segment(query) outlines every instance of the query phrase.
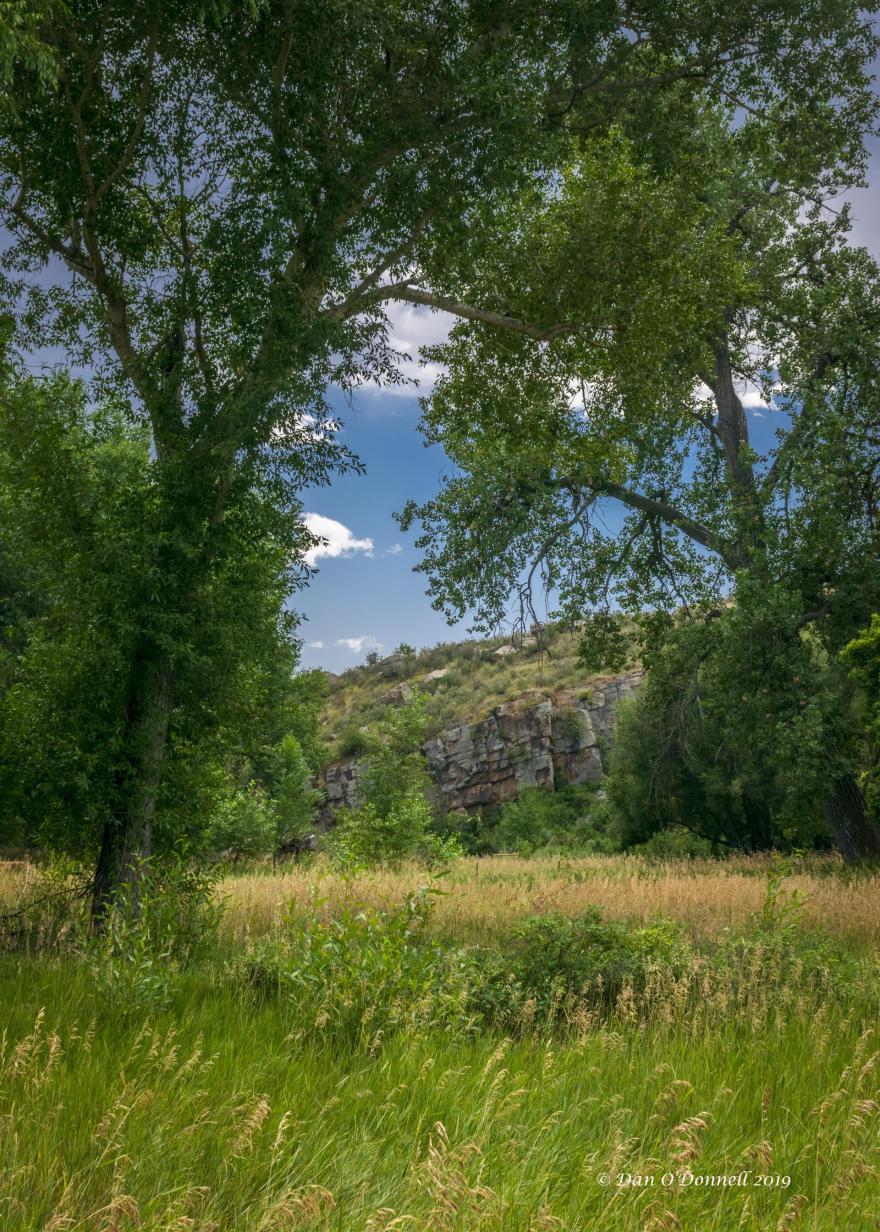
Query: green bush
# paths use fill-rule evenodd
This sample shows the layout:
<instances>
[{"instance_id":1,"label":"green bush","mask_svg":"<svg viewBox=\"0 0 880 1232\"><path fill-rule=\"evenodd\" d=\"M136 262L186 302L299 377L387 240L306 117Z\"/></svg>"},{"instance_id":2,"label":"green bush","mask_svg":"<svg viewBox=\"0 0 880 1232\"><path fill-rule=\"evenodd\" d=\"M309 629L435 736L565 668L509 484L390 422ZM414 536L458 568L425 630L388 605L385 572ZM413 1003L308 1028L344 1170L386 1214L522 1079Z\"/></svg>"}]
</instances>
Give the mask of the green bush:
<instances>
[{"instance_id":1,"label":"green bush","mask_svg":"<svg viewBox=\"0 0 880 1232\"><path fill-rule=\"evenodd\" d=\"M382 864L393 866L406 859L416 859L431 868L445 865L463 855L463 849L454 835L435 833L431 828L433 817L431 809L424 797L417 794L410 794L397 801L385 813L380 813L375 804L368 802L358 807L341 810L327 846L334 860L349 871Z\"/></svg>"},{"instance_id":2,"label":"green bush","mask_svg":"<svg viewBox=\"0 0 880 1232\"><path fill-rule=\"evenodd\" d=\"M424 711L422 699L417 694L404 706L385 715L369 742L368 754L358 766L358 801L357 806L340 810L329 845L335 859L349 869L378 864L395 864L406 858L420 858L430 865L446 862L461 853L459 846L447 836L438 835L432 828L433 812L428 800L431 784L419 746L424 734Z\"/></svg>"},{"instance_id":3,"label":"green bush","mask_svg":"<svg viewBox=\"0 0 880 1232\"><path fill-rule=\"evenodd\" d=\"M82 948L94 982L101 991L101 1000L111 1015L122 1017L162 1011L167 1005L183 968L204 957L217 942L222 907L215 898L216 870L205 869L183 860L158 863L146 863L142 870L136 910L124 891L110 913L100 934L85 934Z\"/></svg>"},{"instance_id":4,"label":"green bush","mask_svg":"<svg viewBox=\"0 0 880 1232\"><path fill-rule=\"evenodd\" d=\"M523 1020L524 1006L529 1003L528 1021L550 1022L567 1001L587 1002L601 1008L611 1005L626 984L638 992L652 966L675 971L685 969L693 954L680 928L670 921L660 921L649 927L636 927L625 921L603 921L600 909L594 906L583 916L572 919L558 915L532 917L513 929L506 953L487 954L483 961L482 979L475 993L475 1002L483 1016L510 1030Z\"/></svg>"},{"instance_id":5,"label":"green bush","mask_svg":"<svg viewBox=\"0 0 880 1232\"><path fill-rule=\"evenodd\" d=\"M256 946L234 968L236 978L260 995L281 997L289 1008L291 1041L375 1053L394 1033L432 1029L469 1035L475 1026L469 1007L471 981L469 965L463 952L424 935L430 890L426 888L409 898L402 909L375 913L348 909L325 924L312 915L292 914L283 936Z\"/></svg>"},{"instance_id":6,"label":"green bush","mask_svg":"<svg viewBox=\"0 0 880 1232\"><path fill-rule=\"evenodd\" d=\"M367 752L370 742L366 733L361 730L359 726L347 726L341 731L337 741L337 754L339 758L351 758L360 756Z\"/></svg>"},{"instance_id":7,"label":"green bush","mask_svg":"<svg viewBox=\"0 0 880 1232\"><path fill-rule=\"evenodd\" d=\"M236 864L240 857L255 857L272 851L276 844L277 832L277 819L273 805L262 788L254 782L243 789L232 792L220 800L206 830L204 842L207 851L215 855L230 854Z\"/></svg>"},{"instance_id":8,"label":"green bush","mask_svg":"<svg viewBox=\"0 0 880 1232\"><path fill-rule=\"evenodd\" d=\"M671 826L670 828L658 831L649 839L630 848L631 853L648 857L671 858L694 857L710 857L719 855L718 846L707 839L694 834L684 826Z\"/></svg>"},{"instance_id":9,"label":"green bush","mask_svg":"<svg viewBox=\"0 0 880 1232\"><path fill-rule=\"evenodd\" d=\"M484 855L508 850L526 856L539 850L550 851L610 852L619 849L616 840L608 829L608 811L594 784L566 786L555 792L527 787L513 800L500 807L465 816L451 813L434 827L438 833L455 837L467 854Z\"/></svg>"}]
</instances>

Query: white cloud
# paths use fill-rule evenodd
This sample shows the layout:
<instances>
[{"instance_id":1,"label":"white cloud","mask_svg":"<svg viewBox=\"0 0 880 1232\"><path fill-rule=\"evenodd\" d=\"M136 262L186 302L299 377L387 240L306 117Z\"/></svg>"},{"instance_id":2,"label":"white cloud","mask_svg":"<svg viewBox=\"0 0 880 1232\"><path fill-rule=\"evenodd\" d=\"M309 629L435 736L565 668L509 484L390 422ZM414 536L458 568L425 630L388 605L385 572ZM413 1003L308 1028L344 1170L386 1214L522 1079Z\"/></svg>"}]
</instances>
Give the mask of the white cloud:
<instances>
[{"instance_id":1,"label":"white cloud","mask_svg":"<svg viewBox=\"0 0 880 1232\"><path fill-rule=\"evenodd\" d=\"M751 383L746 383L744 389L738 390L742 404L745 409L758 410L764 410L768 409L768 405L759 388Z\"/></svg>"},{"instance_id":2,"label":"white cloud","mask_svg":"<svg viewBox=\"0 0 880 1232\"><path fill-rule=\"evenodd\" d=\"M270 436L273 442L279 445L293 445L302 440L310 438L319 441L330 439L341 431L341 425L337 420L329 419L319 421L314 414L303 412L297 412L287 419L273 426Z\"/></svg>"},{"instance_id":3,"label":"white cloud","mask_svg":"<svg viewBox=\"0 0 880 1232\"><path fill-rule=\"evenodd\" d=\"M319 640L307 642L307 648L318 649L324 649L325 645L323 641Z\"/></svg>"},{"instance_id":4,"label":"white cloud","mask_svg":"<svg viewBox=\"0 0 880 1232\"><path fill-rule=\"evenodd\" d=\"M407 378L419 382L417 390L409 383L381 387L384 394L410 397L429 393L444 370L441 365L433 363L421 364L419 358L419 348L444 342L457 319L449 313L433 311L424 307L393 301L387 307L390 345L397 351L409 355L409 359L401 359L397 365L399 371ZM373 381L366 381L364 386L374 388L378 387Z\"/></svg>"},{"instance_id":5,"label":"white cloud","mask_svg":"<svg viewBox=\"0 0 880 1232\"><path fill-rule=\"evenodd\" d=\"M390 546L386 549L385 554L394 555L399 555L402 551L402 547L399 543L395 543Z\"/></svg>"},{"instance_id":6,"label":"white cloud","mask_svg":"<svg viewBox=\"0 0 880 1232\"><path fill-rule=\"evenodd\" d=\"M303 518L307 529L314 535L326 541L309 549L304 558L307 564L311 565L323 558L347 557L357 552L362 552L369 556L373 555L374 541L370 538L358 539L352 534L351 530L338 521L315 513L306 513Z\"/></svg>"},{"instance_id":7,"label":"white cloud","mask_svg":"<svg viewBox=\"0 0 880 1232\"><path fill-rule=\"evenodd\" d=\"M336 645L347 648L354 653L358 654L362 653L365 649L374 649L378 650L382 649L383 644L378 641L373 635L363 635L355 637L337 639Z\"/></svg>"}]
</instances>

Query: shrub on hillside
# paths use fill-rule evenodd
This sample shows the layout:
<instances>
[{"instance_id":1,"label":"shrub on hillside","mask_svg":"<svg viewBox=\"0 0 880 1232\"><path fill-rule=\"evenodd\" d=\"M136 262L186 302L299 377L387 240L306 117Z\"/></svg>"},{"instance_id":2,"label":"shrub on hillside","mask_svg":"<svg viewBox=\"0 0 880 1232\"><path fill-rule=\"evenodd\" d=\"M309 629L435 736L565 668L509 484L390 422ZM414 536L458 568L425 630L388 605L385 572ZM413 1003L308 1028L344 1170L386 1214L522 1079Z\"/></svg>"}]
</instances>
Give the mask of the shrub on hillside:
<instances>
[{"instance_id":1,"label":"shrub on hillside","mask_svg":"<svg viewBox=\"0 0 880 1232\"><path fill-rule=\"evenodd\" d=\"M428 800L431 784L420 748L425 726L424 703L417 693L400 709L387 712L368 739L367 756L358 764L358 799L356 806L339 810L329 847L336 860L348 868L381 864L395 864L406 858L420 858L430 865L446 862L461 853L456 843L432 832L433 813Z\"/></svg>"},{"instance_id":2,"label":"shrub on hillside","mask_svg":"<svg viewBox=\"0 0 880 1232\"><path fill-rule=\"evenodd\" d=\"M466 816L451 814L434 826L438 833L455 836L467 854L483 855L506 851L529 855L536 851L574 851L600 853L616 851L618 846L608 827L608 811L594 784L564 787L554 793L535 788L526 788L513 800L497 808Z\"/></svg>"}]
</instances>

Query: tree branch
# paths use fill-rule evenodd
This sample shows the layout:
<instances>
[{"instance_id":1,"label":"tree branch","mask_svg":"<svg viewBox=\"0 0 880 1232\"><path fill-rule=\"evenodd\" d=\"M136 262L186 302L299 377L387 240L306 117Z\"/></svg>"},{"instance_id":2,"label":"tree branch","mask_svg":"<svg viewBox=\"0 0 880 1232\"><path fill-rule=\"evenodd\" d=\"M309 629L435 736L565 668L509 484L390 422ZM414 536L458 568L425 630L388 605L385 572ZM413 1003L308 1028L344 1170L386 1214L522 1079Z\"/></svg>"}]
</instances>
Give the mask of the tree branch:
<instances>
[{"instance_id":1,"label":"tree branch","mask_svg":"<svg viewBox=\"0 0 880 1232\"><path fill-rule=\"evenodd\" d=\"M502 313L476 307L423 289L407 281L377 288L377 298L407 302L441 310L467 320L477 321L541 341L549 341L557 337L576 332L580 327L574 323L567 322L548 327L542 327Z\"/></svg>"},{"instance_id":2,"label":"tree branch","mask_svg":"<svg viewBox=\"0 0 880 1232\"><path fill-rule=\"evenodd\" d=\"M588 487L598 496L607 496L620 501L627 506L674 526L694 541L719 556L732 572L743 566L744 562L729 544L708 528L666 501L644 495L607 480L589 481ZM578 480L562 480L559 485L572 491L579 490L583 485Z\"/></svg>"}]
</instances>

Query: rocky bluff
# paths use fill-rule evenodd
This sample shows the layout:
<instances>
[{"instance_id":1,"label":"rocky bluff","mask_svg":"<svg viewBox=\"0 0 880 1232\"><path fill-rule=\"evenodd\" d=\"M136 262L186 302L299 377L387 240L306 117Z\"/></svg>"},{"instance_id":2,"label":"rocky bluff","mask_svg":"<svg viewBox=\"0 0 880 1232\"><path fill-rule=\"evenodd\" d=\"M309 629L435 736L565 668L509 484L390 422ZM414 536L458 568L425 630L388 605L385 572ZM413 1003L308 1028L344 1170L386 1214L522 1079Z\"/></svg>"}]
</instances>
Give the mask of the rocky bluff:
<instances>
[{"instance_id":1,"label":"rocky bluff","mask_svg":"<svg viewBox=\"0 0 880 1232\"><path fill-rule=\"evenodd\" d=\"M557 786L597 781L604 776L603 753L609 746L617 703L636 689L643 678L640 669L592 681L590 688L566 689L547 696L535 691L495 708L487 718L471 723L464 722L448 727L422 745L430 774L448 811L466 811L511 800L526 786L552 790ZM337 808L357 802L356 758L333 763L325 769L323 786L328 797L321 821L329 824Z\"/></svg>"}]
</instances>

